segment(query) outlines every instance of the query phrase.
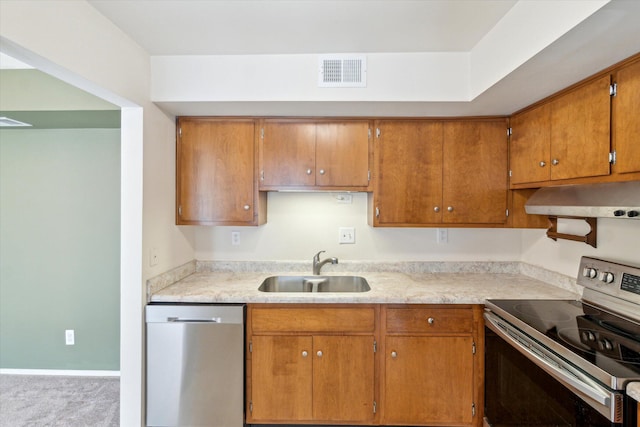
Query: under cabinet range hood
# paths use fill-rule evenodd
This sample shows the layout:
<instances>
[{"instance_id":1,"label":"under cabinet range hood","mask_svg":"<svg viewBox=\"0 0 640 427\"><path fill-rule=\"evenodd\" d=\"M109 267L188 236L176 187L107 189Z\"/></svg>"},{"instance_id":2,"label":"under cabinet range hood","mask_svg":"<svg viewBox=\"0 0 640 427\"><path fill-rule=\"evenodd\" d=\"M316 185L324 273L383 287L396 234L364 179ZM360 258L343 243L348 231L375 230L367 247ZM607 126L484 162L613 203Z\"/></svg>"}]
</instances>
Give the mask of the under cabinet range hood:
<instances>
[{"instance_id":1,"label":"under cabinet range hood","mask_svg":"<svg viewBox=\"0 0 640 427\"><path fill-rule=\"evenodd\" d=\"M541 188L532 195L525 205L525 209L528 214L567 217L584 217L619 218L640 220L640 181L578 185L570 185Z\"/></svg>"}]
</instances>

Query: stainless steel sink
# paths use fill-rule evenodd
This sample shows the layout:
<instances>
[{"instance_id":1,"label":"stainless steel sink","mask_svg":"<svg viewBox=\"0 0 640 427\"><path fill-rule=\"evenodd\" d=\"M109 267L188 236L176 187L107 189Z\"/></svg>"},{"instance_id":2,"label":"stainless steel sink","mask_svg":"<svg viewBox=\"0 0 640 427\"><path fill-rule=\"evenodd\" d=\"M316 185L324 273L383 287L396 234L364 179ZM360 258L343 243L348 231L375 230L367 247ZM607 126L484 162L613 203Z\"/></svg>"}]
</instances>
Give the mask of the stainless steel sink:
<instances>
[{"instance_id":1,"label":"stainless steel sink","mask_svg":"<svg viewBox=\"0 0 640 427\"><path fill-rule=\"evenodd\" d=\"M258 290L264 292L366 292L371 289L367 281L363 277L357 276L271 276L264 280Z\"/></svg>"}]
</instances>

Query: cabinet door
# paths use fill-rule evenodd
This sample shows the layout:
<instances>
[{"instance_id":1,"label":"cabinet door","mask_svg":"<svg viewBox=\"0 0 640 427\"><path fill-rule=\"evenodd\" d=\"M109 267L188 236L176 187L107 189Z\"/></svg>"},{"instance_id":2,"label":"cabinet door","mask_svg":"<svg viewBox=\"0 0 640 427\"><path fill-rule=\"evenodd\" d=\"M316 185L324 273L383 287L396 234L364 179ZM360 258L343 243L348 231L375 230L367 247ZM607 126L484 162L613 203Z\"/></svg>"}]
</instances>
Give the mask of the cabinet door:
<instances>
[{"instance_id":1,"label":"cabinet door","mask_svg":"<svg viewBox=\"0 0 640 427\"><path fill-rule=\"evenodd\" d=\"M351 121L347 122L321 123L316 124L316 186L359 186L366 187L369 183L369 142L368 138L369 124L365 121Z\"/></svg>"},{"instance_id":2,"label":"cabinet door","mask_svg":"<svg viewBox=\"0 0 640 427\"><path fill-rule=\"evenodd\" d=\"M514 116L511 119L512 134L510 138L510 164L511 176L510 180L512 184L548 181L550 177L551 121L551 109L550 104L545 104L536 108Z\"/></svg>"},{"instance_id":3,"label":"cabinet door","mask_svg":"<svg viewBox=\"0 0 640 427\"><path fill-rule=\"evenodd\" d=\"M262 165L260 185L265 187L272 186L311 186L315 185L316 168L315 163L316 125L312 122L290 122L264 121L264 134L261 146L261 159Z\"/></svg>"},{"instance_id":4,"label":"cabinet door","mask_svg":"<svg viewBox=\"0 0 640 427\"><path fill-rule=\"evenodd\" d=\"M613 100L613 130L616 158L614 169L616 173L640 172L640 122L638 118L640 114L640 60L619 70L616 75L617 93Z\"/></svg>"},{"instance_id":5,"label":"cabinet door","mask_svg":"<svg viewBox=\"0 0 640 427\"><path fill-rule=\"evenodd\" d=\"M177 224L252 223L256 209L254 205L254 144L255 126L252 120L242 120L188 119L180 119L178 124L181 134L177 140Z\"/></svg>"},{"instance_id":6,"label":"cabinet door","mask_svg":"<svg viewBox=\"0 0 640 427\"><path fill-rule=\"evenodd\" d=\"M313 342L311 336L252 336L251 371L251 401L253 410L250 416L253 422L268 421L312 420L312 386Z\"/></svg>"},{"instance_id":7,"label":"cabinet door","mask_svg":"<svg viewBox=\"0 0 640 427\"><path fill-rule=\"evenodd\" d=\"M374 190L374 203L379 213L374 220L374 225L416 225L440 222L442 217L442 154L443 122L390 120L377 122L380 135L375 144L377 185Z\"/></svg>"},{"instance_id":8,"label":"cabinet door","mask_svg":"<svg viewBox=\"0 0 640 427\"><path fill-rule=\"evenodd\" d=\"M505 119L488 121L461 121L445 122L444 127L443 168L443 223L484 223L501 224L506 221L507 193L507 124Z\"/></svg>"},{"instance_id":9,"label":"cabinet door","mask_svg":"<svg viewBox=\"0 0 640 427\"><path fill-rule=\"evenodd\" d=\"M610 76L607 75L556 99L551 104L551 180L608 175L610 171L609 155L610 149Z\"/></svg>"},{"instance_id":10,"label":"cabinet door","mask_svg":"<svg viewBox=\"0 0 640 427\"><path fill-rule=\"evenodd\" d=\"M375 369L374 358L374 336L314 336L313 397L313 419L321 421L358 422L372 421L374 417L374 373Z\"/></svg>"},{"instance_id":11,"label":"cabinet door","mask_svg":"<svg viewBox=\"0 0 640 427\"><path fill-rule=\"evenodd\" d=\"M386 336L385 379L383 410L383 424L426 425L437 424L458 425L471 424L473 420L473 370L472 337L443 336L432 337Z\"/></svg>"}]
</instances>

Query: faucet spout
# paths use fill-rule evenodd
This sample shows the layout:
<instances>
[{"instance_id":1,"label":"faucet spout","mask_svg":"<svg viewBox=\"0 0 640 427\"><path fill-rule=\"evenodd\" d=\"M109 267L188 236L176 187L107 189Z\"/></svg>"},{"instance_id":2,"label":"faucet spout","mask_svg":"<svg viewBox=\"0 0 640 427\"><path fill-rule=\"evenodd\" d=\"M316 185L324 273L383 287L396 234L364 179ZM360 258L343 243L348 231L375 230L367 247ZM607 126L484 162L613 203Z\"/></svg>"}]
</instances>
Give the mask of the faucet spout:
<instances>
[{"instance_id":1,"label":"faucet spout","mask_svg":"<svg viewBox=\"0 0 640 427\"><path fill-rule=\"evenodd\" d=\"M320 258L320 254L324 253L326 251L319 251L313 258L313 274L315 275L319 275L322 267L323 266L328 263L334 264L338 264L338 258L334 257L330 258L327 258L321 261Z\"/></svg>"}]
</instances>

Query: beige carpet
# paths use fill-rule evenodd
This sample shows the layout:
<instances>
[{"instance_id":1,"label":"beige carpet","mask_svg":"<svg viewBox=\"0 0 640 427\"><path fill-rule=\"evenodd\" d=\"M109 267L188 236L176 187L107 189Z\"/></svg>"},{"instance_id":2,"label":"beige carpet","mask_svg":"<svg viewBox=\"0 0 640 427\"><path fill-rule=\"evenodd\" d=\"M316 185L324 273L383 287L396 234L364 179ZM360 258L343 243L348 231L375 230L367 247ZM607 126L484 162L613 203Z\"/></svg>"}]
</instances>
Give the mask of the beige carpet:
<instances>
[{"instance_id":1,"label":"beige carpet","mask_svg":"<svg viewBox=\"0 0 640 427\"><path fill-rule=\"evenodd\" d=\"M63 426L76 427L87 426L96 427L119 426L119 378L90 377L47 376L0 375L0 427L20 427Z\"/></svg>"}]
</instances>

